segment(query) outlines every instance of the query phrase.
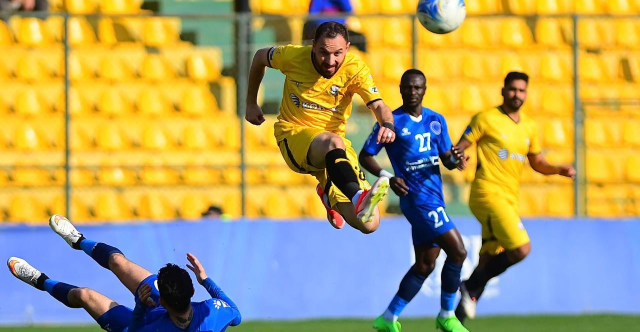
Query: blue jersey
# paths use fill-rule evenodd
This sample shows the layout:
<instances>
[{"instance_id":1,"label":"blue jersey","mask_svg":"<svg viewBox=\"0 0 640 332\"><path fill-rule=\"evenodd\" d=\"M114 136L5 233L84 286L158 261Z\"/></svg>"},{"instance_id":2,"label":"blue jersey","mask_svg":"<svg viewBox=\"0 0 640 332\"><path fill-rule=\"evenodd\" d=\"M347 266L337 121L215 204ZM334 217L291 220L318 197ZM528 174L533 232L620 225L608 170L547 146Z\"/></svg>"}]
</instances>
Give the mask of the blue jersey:
<instances>
[{"instance_id":1,"label":"blue jersey","mask_svg":"<svg viewBox=\"0 0 640 332\"><path fill-rule=\"evenodd\" d=\"M442 191L442 183L439 165L439 155L451 149L452 143L448 133L448 128L444 117L430 109L423 107L421 117L415 118L404 112L401 107L393 112L396 132L395 142L384 145L392 165L394 170L395 176L403 178L409 189L408 195L399 198L402 210L407 207L421 205L440 206L444 207L444 199ZM384 146L376 143L378 132L381 126L377 123L362 149L372 155L377 155Z\"/></svg>"},{"instance_id":2,"label":"blue jersey","mask_svg":"<svg viewBox=\"0 0 640 332\"><path fill-rule=\"evenodd\" d=\"M164 307L160 306L151 309L142 304L138 301L133 313L132 323L127 331L132 332L145 332L172 331L181 332L188 331L193 332L197 331L218 332L225 331L228 326L235 326L241 324L241 316L237 307L211 279L208 278L203 281L203 285L212 298L206 301L196 303L192 303L193 313L193 319L187 329L180 329L173 323L169 315Z\"/></svg>"}]
</instances>

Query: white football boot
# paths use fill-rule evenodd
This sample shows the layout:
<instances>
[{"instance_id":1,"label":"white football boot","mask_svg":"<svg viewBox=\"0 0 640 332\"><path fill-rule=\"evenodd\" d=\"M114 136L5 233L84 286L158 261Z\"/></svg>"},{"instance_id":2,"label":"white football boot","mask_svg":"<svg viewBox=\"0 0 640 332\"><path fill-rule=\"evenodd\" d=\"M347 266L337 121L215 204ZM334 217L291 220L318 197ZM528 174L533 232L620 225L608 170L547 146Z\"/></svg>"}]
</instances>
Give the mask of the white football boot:
<instances>
[{"instance_id":1,"label":"white football boot","mask_svg":"<svg viewBox=\"0 0 640 332\"><path fill-rule=\"evenodd\" d=\"M82 235L68 219L62 215L54 214L49 220L49 224L52 229L60 236L73 248L73 244L77 242L82 236Z\"/></svg>"},{"instance_id":2,"label":"white football boot","mask_svg":"<svg viewBox=\"0 0 640 332\"><path fill-rule=\"evenodd\" d=\"M20 258L14 257L10 257L7 262L8 267L11 272L15 277L32 286L36 287L37 282L42 273L35 268L31 266L28 262Z\"/></svg>"}]
</instances>

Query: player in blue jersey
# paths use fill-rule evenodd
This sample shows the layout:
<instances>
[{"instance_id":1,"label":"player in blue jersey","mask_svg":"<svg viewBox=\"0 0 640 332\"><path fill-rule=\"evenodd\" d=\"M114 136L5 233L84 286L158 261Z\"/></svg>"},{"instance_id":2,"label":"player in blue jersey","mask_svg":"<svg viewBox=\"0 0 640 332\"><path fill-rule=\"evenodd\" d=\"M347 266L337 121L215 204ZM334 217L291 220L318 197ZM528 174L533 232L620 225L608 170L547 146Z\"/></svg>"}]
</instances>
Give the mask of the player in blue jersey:
<instances>
[{"instance_id":1,"label":"player in blue jersey","mask_svg":"<svg viewBox=\"0 0 640 332\"><path fill-rule=\"evenodd\" d=\"M186 266L194 272L199 283L204 286L213 299L196 303L190 302L195 290L189 272L173 264L168 264L155 275L127 259L120 250L107 244L86 239L67 218L54 214L49 221L51 228L76 250L82 250L99 264L113 272L124 285L134 294L136 305L134 311L89 288L82 288L53 280L22 259L14 257L8 258L8 266L13 275L28 284L42 291L46 291L69 308L83 308L95 319L102 329L112 332L191 331L225 331L228 326L235 326L241 323L241 316L237 307L209 277L196 257L190 253L186 256L190 264Z\"/></svg>"},{"instance_id":2,"label":"player in blue jersey","mask_svg":"<svg viewBox=\"0 0 640 332\"><path fill-rule=\"evenodd\" d=\"M441 161L447 169L464 169L467 157L454 148L449 136L447 124L443 116L423 106L422 102L426 89L426 78L420 70L410 69L403 74L400 84L403 105L393 112L397 136L395 142L384 144L376 143L376 136L380 126L376 123L360 154L359 160L363 168L375 175L389 177L392 190L400 197L401 210L411 224L416 263L411 267L402 280L398 291L386 311L374 321L374 328L382 332L400 332L401 326L397 319L404 308L420 290L425 280L433 270L441 248L446 252L447 258L442 271L441 310L436 320L436 327L449 332L467 332L454 314L454 302L460 283L460 273L467 254L461 237L445 210L440 170L439 165ZM374 158L384 146L392 164L395 175L381 168Z\"/></svg>"}]
</instances>

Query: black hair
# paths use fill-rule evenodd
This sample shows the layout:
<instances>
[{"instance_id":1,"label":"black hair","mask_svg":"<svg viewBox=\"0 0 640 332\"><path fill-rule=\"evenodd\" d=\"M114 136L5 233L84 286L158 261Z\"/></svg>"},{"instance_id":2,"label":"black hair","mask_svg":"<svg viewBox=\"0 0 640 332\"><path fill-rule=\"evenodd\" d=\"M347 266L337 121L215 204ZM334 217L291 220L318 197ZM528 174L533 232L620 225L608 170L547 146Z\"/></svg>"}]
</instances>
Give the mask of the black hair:
<instances>
[{"instance_id":1,"label":"black hair","mask_svg":"<svg viewBox=\"0 0 640 332\"><path fill-rule=\"evenodd\" d=\"M504 80L504 85L505 87L512 82L516 80L524 80L528 85L529 80L529 76L526 74L521 72L517 72L513 71L515 72L509 72L506 76Z\"/></svg>"},{"instance_id":2,"label":"black hair","mask_svg":"<svg viewBox=\"0 0 640 332\"><path fill-rule=\"evenodd\" d=\"M401 78L401 82L403 82L406 78L407 80L410 75L416 75L421 76L425 81L425 85L426 83L426 77L423 72L417 69L407 69L403 74Z\"/></svg>"},{"instance_id":3,"label":"black hair","mask_svg":"<svg viewBox=\"0 0 640 332\"><path fill-rule=\"evenodd\" d=\"M337 22L329 21L330 22L325 22L321 24L316 28L314 38L315 41L318 41L321 37L334 38L340 35L344 38L346 42L349 42L349 35L346 26L342 24Z\"/></svg>"},{"instance_id":4,"label":"black hair","mask_svg":"<svg viewBox=\"0 0 640 332\"><path fill-rule=\"evenodd\" d=\"M180 313L185 313L189 307L191 299L195 292L191 278L188 272L177 265L169 263L158 271L158 285L160 296L164 300L164 305Z\"/></svg>"}]
</instances>

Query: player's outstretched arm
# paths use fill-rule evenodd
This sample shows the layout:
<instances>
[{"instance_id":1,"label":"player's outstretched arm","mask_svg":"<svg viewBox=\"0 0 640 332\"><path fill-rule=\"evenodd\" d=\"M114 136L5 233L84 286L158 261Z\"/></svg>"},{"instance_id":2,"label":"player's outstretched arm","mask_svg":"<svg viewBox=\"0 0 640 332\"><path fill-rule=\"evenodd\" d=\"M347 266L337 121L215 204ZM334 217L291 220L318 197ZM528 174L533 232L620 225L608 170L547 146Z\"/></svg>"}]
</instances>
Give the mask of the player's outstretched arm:
<instances>
[{"instance_id":1,"label":"player's outstretched arm","mask_svg":"<svg viewBox=\"0 0 640 332\"><path fill-rule=\"evenodd\" d=\"M377 142L379 144L392 143L395 139L395 132L393 114L390 108L380 99L370 103L368 106L373 112L377 120L381 127L378 133Z\"/></svg>"},{"instance_id":2,"label":"player's outstretched arm","mask_svg":"<svg viewBox=\"0 0 640 332\"><path fill-rule=\"evenodd\" d=\"M258 50L254 56L249 72L247 98L246 103L247 105L245 119L249 122L255 125L261 125L265 120L261 107L257 104L257 99L259 88L265 73L266 67L269 67L268 55L271 47Z\"/></svg>"},{"instance_id":3,"label":"player's outstretched arm","mask_svg":"<svg viewBox=\"0 0 640 332\"><path fill-rule=\"evenodd\" d=\"M546 159L540 152L536 154L529 154L528 156L529 162L531 166L535 171L540 173L544 175L556 175L556 174L574 179L576 172L572 165L552 165L548 163Z\"/></svg>"},{"instance_id":4,"label":"player's outstretched arm","mask_svg":"<svg viewBox=\"0 0 640 332\"><path fill-rule=\"evenodd\" d=\"M212 279L208 278L204 268L199 261L196 256L190 253L187 253L187 258L190 263L186 265L196 276L198 282L205 288L212 298L216 298L222 300L228 304L233 308L237 309L237 307L233 301L222 291L220 287L215 284Z\"/></svg>"}]
</instances>

